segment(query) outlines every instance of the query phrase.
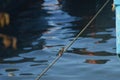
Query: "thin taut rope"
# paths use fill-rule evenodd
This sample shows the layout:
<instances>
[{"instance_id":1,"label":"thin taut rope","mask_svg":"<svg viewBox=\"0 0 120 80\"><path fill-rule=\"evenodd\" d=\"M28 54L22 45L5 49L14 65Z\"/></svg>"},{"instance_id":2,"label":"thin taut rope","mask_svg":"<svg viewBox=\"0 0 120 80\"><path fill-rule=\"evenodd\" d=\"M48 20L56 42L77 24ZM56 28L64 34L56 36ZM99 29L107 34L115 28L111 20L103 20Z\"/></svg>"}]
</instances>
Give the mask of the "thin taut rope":
<instances>
[{"instance_id":1,"label":"thin taut rope","mask_svg":"<svg viewBox=\"0 0 120 80\"><path fill-rule=\"evenodd\" d=\"M40 80L43 75L57 62L62 55L62 54L68 50L68 47L69 49L72 45L79 37L87 28L93 21L103 9L108 3L110 0L107 0L104 4L99 10L88 23L79 33L67 46L66 45L64 49L64 47L60 49L62 50L59 50L58 55L45 69L40 73L42 74L39 74L35 80Z\"/></svg>"}]
</instances>

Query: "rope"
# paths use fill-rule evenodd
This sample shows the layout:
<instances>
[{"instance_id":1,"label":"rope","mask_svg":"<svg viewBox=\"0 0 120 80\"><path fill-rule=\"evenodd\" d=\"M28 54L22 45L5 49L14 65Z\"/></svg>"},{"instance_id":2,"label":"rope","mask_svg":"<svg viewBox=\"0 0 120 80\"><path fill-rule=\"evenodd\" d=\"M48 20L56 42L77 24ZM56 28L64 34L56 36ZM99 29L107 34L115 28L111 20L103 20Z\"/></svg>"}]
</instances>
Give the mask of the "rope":
<instances>
[{"instance_id":1,"label":"rope","mask_svg":"<svg viewBox=\"0 0 120 80\"><path fill-rule=\"evenodd\" d=\"M40 80L41 77L54 65L59 59L63 54L63 53L67 51L69 47L73 46L72 45L79 37L87 28L93 21L103 9L108 3L110 0L107 0L104 4L99 10L88 23L79 33L67 46L64 47L66 48L62 47L60 51L59 49L58 55L45 69L40 73L42 74L39 74L35 80Z\"/></svg>"}]
</instances>

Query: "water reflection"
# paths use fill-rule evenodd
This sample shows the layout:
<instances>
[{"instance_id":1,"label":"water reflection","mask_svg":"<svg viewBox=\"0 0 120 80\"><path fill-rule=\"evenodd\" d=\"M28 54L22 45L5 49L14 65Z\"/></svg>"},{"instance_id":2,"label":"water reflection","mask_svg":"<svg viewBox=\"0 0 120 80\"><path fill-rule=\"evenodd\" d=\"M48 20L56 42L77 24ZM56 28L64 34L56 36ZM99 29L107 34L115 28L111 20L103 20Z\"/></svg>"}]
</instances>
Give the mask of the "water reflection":
<instances>
[{"instance_id":1,"label":"water reflection","mask_svg":"<svg viewBox=\"0 0 120 80\"><path fill-rule=\"evenodd\" d=\"M9 72L8 75L10 77L12 77L16 75L12 72Z\"/></svg>"},{"instance_id":2,"label":"water reflection","mask_svg":"<svg viewBox=\"0 0 120 80\"><path fill-rule=\"evenodd\" d=\"M7 13L0 13L0 26L2 29L5 25L9 25L10 23L10 15Z\"/></svg>"},{"instance_id":3,"label":"water reflection","mask_svg":"<svg viewBox=\"0 0 120 80\"><path fill-rule=\"evenodd\" d=\"M63 3L63 10L69 13L70 15L75 16L81 16L79 17L83 16L81 17L86 16L90 16L94 15L94 14L96 11L96 0L93 0L92 2L88 0L87 1L87 2L84 0L74 0L76 1L70 0L64 0Z\"/></svg>"},{"instance_id":4,"label":"water reflection","mask_svg":"<svg viewBox=\"0 0 120 80\"><path fill-rule=\"evenodd\" d=\"M5 70L7 72L19 71L19 69L16 69L10 68Z\"/></svg>"},{"instance_id":5,"label":"water reflection","mask_svg":"<svg viewBox=\"0 0 120 80\"><path fill-rule=\"evenodd\" d=\"M3 34L0 34L0 38L2 38L2 41L5 48L7 48L12 47L13 49L17 49L17 39L15 37L11 37Z\"/></svg>"},{"instance_id":6,"label":"water reflection","mask_svg":"<svg viewBox=\"0 0 120 80\"><path fill-rule=\"evenodd\" d=\"M68 52L71 52L77 54L83 55L96 56L112 56L117 54L111 54L104 51L95 52L89 51L85 48L73 48L72 50L68 50Z\"/></svg>"},{"instance_id":7,"label":"water reflection","mask_svg":"<svg viewBox=\"0 0 120 80\"><path fill-rule=\"evenodd\" d=\"M60 6L61 5L63 4L63 0L57 0Z\"/></svg>"},{"instance_id":8,"label":"water reflection","mask_svg":"<svg viewBox=\"0 0 120 80\"><path fill-rule=\"evenodd\" d=\"M104 64L108 61L110 60L96 60L92 59L88 59L84 62L86 63L93 64Z\"/></svg>"},{"instance_id":9,"label":"water reflection","mask_svg":"<svg viewBox=\"0 0 120 80\"><path fill-rule=\"evenodd\" d=\"M13 31L8 31L14 33L10 35L9 34L7 33L3 35L9 35L9 36L8 40L12 40L11 35L13 35L17 40L17 50L15 51L11 51L7 49L3 49L9 51L9 55L13 54L12 55L12 57L5 55L10 58L0 58L0 79L7 80L17 80L15 79L22 80L34 80L40 72L50 64L52 60L54 60L59 49L64 46L72 40L78 32L82 29L82 25L85 25L90 18L91 20L92 15L91 13L89 14L82 12L86 15L78 14L80 15L72 14L75 12L70 12L61 10L62 5L58 6L58 0L45 0L45 2L46 3L42 4L42 8L37 2L34 6L30 6L27 10L20 13L13 21L11 25L11 27L15 27ZM103 80L104 73L108 75L105 78L111 80L111 78L118 79L119 76L108 76L112 75L111 71L114 74L118 74L119 66L119 65L115 63L117 62L116 58L113 53L115 53L115 45L114 47L115 40L115 36L114 27L110 26L108 27L110 28L106 27L105 26L99 29L95 24L94 22L86 31L74 44L67 52L68 54L64 54L64 56L62 56L61 61L56 64L55 65L51 70L42 77L43 80L55 80L56 78L60 80L64 79L69 80L78 80L82 78L82 79L86 80L90 79L93 80L97 77L94 76L98 76L99 79ZM97 64L99 65L89 65L91 64ZM99 73L100 69L102 71ZM90 74L88 75L86 77L86 74ZM99 22L102 19L100 18ZM3 51L1 50L0 50L1 53ZM103 64L102 66L100 65L99 64ZM2 32L1 32L2 36L3 34ZM17 31L19 32L14 32ZM16 54L18 55L13 55Z\"/></svg>"},{"instance_id":10,"label":"water reflection","mask_svg":"<svg viewBox=\"0 0 120 80\"><path fill-rule=\"evenodd\" d=\"M23 74L19 74L22 75L35 75L31 73L21 73Z\"/></svg>"},{"instance_id":11,"label":"water reflection","mask_svg":"<svg viewBox=\"0 0 120 80\"><path fill-rule=\"evenodd\" d=\"M48 60L37 60L37 61L34 61L35 58L21 58L21 57L14 57L13 59L11 58L10 59L5 59L0 61L0 63L3 63L3 64L16 64L16 63L24 63L24 62L35 62L35 64L31 64L31 66L37 66L39 64L40 65L48 62ZM15 60L14 58L16 58ZM19 58L21 58L20 60ZM18 59L17 61L16 59Z\"/></svg>"},{"instance_id":12,"label":"water reflection","mask_svg":"<svg viewBox=\"0 0 120 80\"><path fill-rule=\"evenodd\" d=\"M43 32L47 31L47 27L48 28L53 26L49 26L46 24L48 24L45 18L46 14L47 15L46 11L41 9L42 8L41 4L45 1L42 0L38 1L33 2L35 3L30 3L33 1L28 2L29 5L26 5L26 7L24 9L20 8L21 4L24 4L27 2L23 0L24 1L20 1L20 3L17 2L16 4L18 4L16 7L19 9L17 10L15 10L16 9L12 7L15 5L12 6L12 2L10 3L11 7L8 9L7 8L6 11L9 10L8 11L10 15L10 19L11 21L9 25L5 25L5 24L9 24L7 23L9 22L7 16L5 22L2 22L2 27L4 26L5 27L0 29L0 44L1 42L0 49L1 47L0 52L1 53L0 56L1 58L14 56L20 54L18 53L27 52L38 49L42 49L45 43L44 39L39 38L42 36ZM14 10L13 13L12 10ZM6 15L7 14L3 15L6 16ZM11 10L10 12L9 9ZM25 5L21 5L23 6Z\"/></svg>"}]
</instances>

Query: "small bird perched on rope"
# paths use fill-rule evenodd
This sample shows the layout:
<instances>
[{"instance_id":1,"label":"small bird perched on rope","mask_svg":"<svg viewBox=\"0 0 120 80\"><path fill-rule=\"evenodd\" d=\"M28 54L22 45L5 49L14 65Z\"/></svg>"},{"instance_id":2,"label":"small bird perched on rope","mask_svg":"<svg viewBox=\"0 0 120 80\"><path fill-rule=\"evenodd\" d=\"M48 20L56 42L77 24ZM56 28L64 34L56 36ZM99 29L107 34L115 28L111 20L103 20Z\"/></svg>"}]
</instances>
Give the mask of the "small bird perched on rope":
<instances>
[{"instance_id":1,"label":"small bird perched on rope","mask_svg":"<svg viewBox=\"0 0 120 80\"><path fill-rule=\"evenodd\" d=\"M64 47L62 47L61 50L60 49L57 55L58 56L62 56L62 55L64 52Z\"/></svg>"}]
</instances>

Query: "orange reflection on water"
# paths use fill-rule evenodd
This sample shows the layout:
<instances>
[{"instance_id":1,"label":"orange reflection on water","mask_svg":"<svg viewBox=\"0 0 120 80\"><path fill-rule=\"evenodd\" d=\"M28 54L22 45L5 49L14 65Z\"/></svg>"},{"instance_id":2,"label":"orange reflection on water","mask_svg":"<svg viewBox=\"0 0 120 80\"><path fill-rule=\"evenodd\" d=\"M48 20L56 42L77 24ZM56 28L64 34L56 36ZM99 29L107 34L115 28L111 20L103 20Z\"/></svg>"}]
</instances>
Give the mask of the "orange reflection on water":
<instances>
[{"instance_id":1,"label":"orange reflection on water","mask_svg":"<svg viewBox=\"0 0 120 80\"><path fill-rule=\"evenodd\" d=\"M88 51L85 49L80 50L84 53L86 53L86 54L91 56L95 56L95 53L93 52Z\"/></svg>"},{"instance_id":2,"label":"orange reflection on water","mask_svg":"<svg viewBox=\"0 0 120 80\"><path fill-rule=\"evenodd\" d=\"M86 63L95 64L97 64L96 60L86 60Z\"/></svg>"},{"instance_id":3,"label":"orange reflection on water","mask_svg":"<svg viewBox=\"0 0 120 80\"><path fill-rule=\"evenodd\" d=\"M5 48L7 48L11 46L13 47L11 48L17 49L17 39L15 37L11 37L7 35L1 34L0 33L0 38L4 39L3 40L2 42Z\"/></svg>"},{"instance_id":4,"label":"orange reflection on water","mask_svg":"<svg viewBox=\"0 0 120 80\"><path fill-rule=\"evenodd\" d=\"M84 62L86 63L95 64L104 64L108 61L110 60L98 60L88 59Z\"/></svg>"},{"instance_id":5,"label":"orange reflection on water","mask_svg":"<svg viewBox=\"0 0 120 80\"><path fill-rule=\"evenodd\" d=\"M0 27L2 27L2 29L5 25L9 25L10 21L10 17L8 13L0 13Z\"/></svg>"}]
</instances>

